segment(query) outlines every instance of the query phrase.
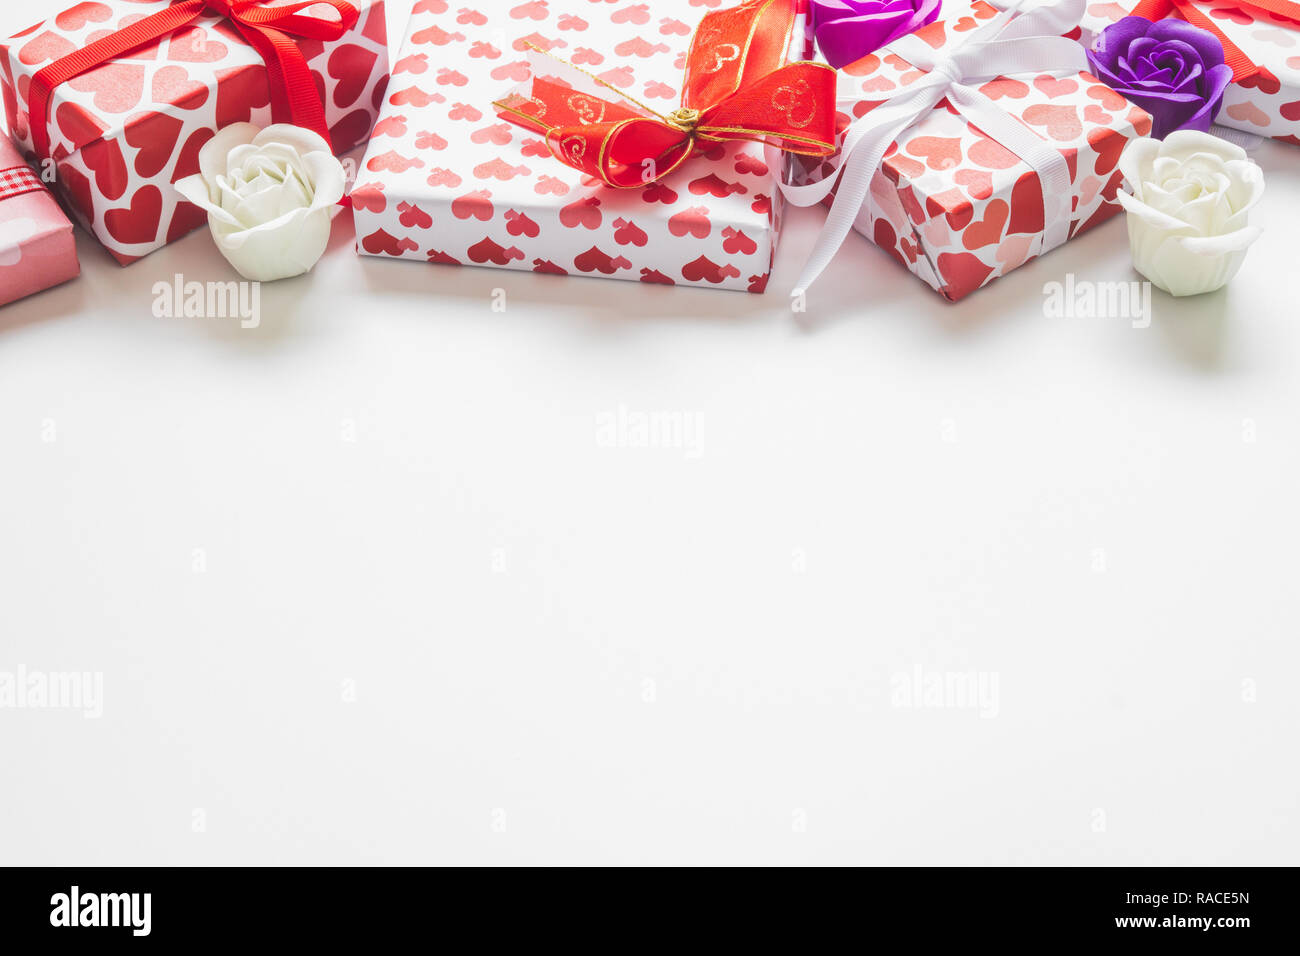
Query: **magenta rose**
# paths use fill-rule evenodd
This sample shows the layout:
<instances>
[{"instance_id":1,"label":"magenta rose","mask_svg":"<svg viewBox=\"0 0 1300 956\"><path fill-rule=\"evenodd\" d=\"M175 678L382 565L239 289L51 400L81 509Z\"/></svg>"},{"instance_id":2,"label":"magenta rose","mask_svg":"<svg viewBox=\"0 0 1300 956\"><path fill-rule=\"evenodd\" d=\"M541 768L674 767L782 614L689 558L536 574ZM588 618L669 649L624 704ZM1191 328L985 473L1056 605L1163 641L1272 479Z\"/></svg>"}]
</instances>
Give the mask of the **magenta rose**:
<instances>
[{"instance_id":1,"label":"magenta rose","mask_svg":"<svg viewBox=\"0 0 1300 956\"><path fill-rule=\"evenodd\" d=\"M1223 93L1234 72L1226 65L1222 42L1210 32L1178 19L1164 19L1154 22L1141 17L1127 16L1105 28L1097 37L1087 55L1092 71L1098 79L1149 113L1153 119L1151 137L1160 140L1175 130L1188 129L1206 132L1222 105Z\"/></svg>"},{"instance_id":2,"label":"magenta rose","mask_svg":"<svg viewBox=\"0 0 1300 956\"><path fill-rule=\"evenodd\" d=\"M940 12L941 0L811 0L812 24L817 45L829 64L838 69L856 61L893 41L934 21Z\"/></svg>"}]
</instances>

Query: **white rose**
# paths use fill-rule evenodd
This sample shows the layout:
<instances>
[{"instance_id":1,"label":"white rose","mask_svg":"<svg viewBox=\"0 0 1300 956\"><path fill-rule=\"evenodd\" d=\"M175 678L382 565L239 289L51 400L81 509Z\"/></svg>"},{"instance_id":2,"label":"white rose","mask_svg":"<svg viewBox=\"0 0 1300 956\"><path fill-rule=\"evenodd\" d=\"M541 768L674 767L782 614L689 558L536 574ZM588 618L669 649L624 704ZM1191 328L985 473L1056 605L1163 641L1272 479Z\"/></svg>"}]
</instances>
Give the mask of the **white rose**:
<instances>
[{"instance_id":1,"label":"white rose","mask_svg":"<svg viewBox=\"0 0 1300 956\"><path fill-rule=\"evenodd\" d=\"M287 124L274 124L262 130L250 123L236 123L219 130L199 151L200 173L177 181L176 188L187 200L207 210L210 230L220 251L240 274L250 280L267 281L299 275L310 270L323 254L329 238L332 217L344 192L346 178L342 165L332 154L328 143L313 131Z\"/></svg>"},{"instance_id":2,"label":"white rose","mask_svg":"<svg viewBox=\"0 0 1300 956\"><path fill-rule=\"evenodd\" d=\"M1128 143L1118 164L1132 190L1132 196L1122 192L1117 197L1126 210L1132 258L1135 268L1160 288L1175 296L1193 295L1216 290L1226 284L1239 270L1249 246L1259 237L1261 229L1247 224L1249 210L1259 201L1264 187L1262 171L1240 148L1210 134L1192 130L1178 130L1159 141L1144 137Z\"/></svg>"}]
</instances>

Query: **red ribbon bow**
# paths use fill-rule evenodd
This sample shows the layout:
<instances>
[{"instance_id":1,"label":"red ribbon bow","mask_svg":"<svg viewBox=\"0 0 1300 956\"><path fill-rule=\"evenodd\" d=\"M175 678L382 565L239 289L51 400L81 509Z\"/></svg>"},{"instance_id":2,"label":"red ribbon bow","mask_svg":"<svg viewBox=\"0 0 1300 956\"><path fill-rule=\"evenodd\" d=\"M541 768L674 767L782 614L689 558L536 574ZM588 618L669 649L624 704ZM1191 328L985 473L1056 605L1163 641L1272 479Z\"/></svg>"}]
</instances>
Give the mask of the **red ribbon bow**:
<instances>
[{"instance_id":1,"label":"red ribbon bow","mask_svg":"<svg viewBox=\"0 0 1300 956\"><path fill-rule=\"evenodd\" d=\"M635 187L665 176L700 149L700 143L745 140L769 143L790 152L823 157L834 152L836 71L824 64L784 60L796 21L794 0L749 0L737 7L708 13L701 20L688 53L680 108L664 116L608 83L561 59L533 57L532 78L496 105L499 117L542 135L555 158L614 187ZM560 64L563 76L543 75L538 69Z\"/></svg>"},{"instance_id":2,"label":"red ribbon bow","mask_svg":"<svg viewBox=\"0 0 1300 956\"><path fill-rule=\"evenodd\" d=\"M289 35L321 40L336 40L356 23L360 11L347 0L307 0L274 7L260 6L261 0L174 0L168 8L154 13L51 63L33 75L28 96L33 143L38 156L49 157L48 107L54 87L141 46L151 44L209 13L229 19L247 43L257 51L266 64L274 120L309 128L329 140L323 106L303 54ZM318 3L328 4L340 14L337 21L297 13Z\"/></svg>"},{"instance_id":3,"label":"red ribbon bow","mask_svg":"<svg viewBox=\"0 0 1300 956\"><path fill-rule=\"evenodd\" d=\"M1175 12L1184 20L1215 35L1223 45L1226 63L1233 69L1233 81L1238 82L1256 76L1262 69L1226 37L1217 24L1189 0L1143 0L1132 10L1132 14L1155 22ZM1270 13L1300 23L1300 4L1289 0L1227 0L1225 6L1250 8Z\"/></svg>"}]
</instances>

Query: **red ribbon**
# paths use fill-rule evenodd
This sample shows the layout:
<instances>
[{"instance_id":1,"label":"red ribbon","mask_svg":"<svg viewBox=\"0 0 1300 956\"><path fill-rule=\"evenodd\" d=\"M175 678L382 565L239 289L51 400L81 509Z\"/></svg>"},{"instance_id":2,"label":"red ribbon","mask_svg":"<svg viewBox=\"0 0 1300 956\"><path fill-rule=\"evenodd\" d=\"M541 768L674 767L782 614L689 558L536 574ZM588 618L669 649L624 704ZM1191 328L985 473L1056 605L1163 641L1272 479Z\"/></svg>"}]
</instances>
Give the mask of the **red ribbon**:
<instances>
[{"instance_id":1,"label":"red ribbon","mask_svg":"<svg viewBox=\"0 0 1300 956\"><path fill-rule=\"evenodd\" d=\"M38 156L49 157L48 107L54 87L142 46L152 44L209 13L229 19L247 43L259 53L266 65L274 121L306 127L329 139L323 107L303 54L290 35L326 41L338 39L357 22L359 10L346 0L303 0L282 6L262 7L259 0L174 0L169 7L133 23L43 67L33 75L28 96L33 143ZM340 14L337 21L297 13L318 3L328 4Z\"/></svg>"},{"instance_id":2,"label":"red ribbon","mask_svg":"<svg viewBox=\"0 0 1300 956\"><path fill-rule=\"evenodd\" d=\"M711 12L701 19L688 53L680 108L665 117L612 85L563 60L534 58L531 80L495 105L501 118L543 135L552 154L564 163L615 187L635 187L667 175L702 148L700 143L745 140L768 143L790 152L823 157L834 152L836 71L823 63L786 62L785 56L796 21L794 0L749 0L738 7ZM542 75L538 68L564 73L559 77Z\"/></svg>"},{"instance_id":3,"label":"red ribbon","mask_svg":"<svg viewBox=\"0 0 1300 956\"><path fill-rule=\"evenodd\" d=\"M1155 22L1175 12L1184 20L1215 35L1223 45L1226 63L1233 69L1233 81L1238 82L1255 76L1263 69L1256 64L1241 50L1227 38L1217 24L1189 0L1142 0L1131 13ZM1289 0L1226 0L1225 7L1240 7L1267 12L1300 23L1300 4Z\"/></svg>"}]
</instances>

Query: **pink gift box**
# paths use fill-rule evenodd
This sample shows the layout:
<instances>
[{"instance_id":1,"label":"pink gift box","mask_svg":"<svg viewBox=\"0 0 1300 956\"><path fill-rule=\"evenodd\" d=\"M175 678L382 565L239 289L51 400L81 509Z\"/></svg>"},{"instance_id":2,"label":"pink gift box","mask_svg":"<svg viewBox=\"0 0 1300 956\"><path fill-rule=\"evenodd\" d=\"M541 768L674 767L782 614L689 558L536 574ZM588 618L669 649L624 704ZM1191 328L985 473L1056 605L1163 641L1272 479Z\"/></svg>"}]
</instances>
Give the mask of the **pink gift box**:
<instances>
[{"instance_id":1,"label":"pink gift box","mask_svg":"<svg viewBox=\"0 0 1300 956\"><path fill-rule=\"evenodd\" d=\"M420 0L415 5L383 107L352 194L359 253L437 263L491 266L553 274L581 275L762 292L766 286L779 231L781 200L763 146L746 142L725 144L693 157L664 179L631 190L605 187L553 158L540 137L497 118L492 104L528 75L528 42L597 75L657 109L671 110L679 101L686 52L699 17L719 3L696 0L660 0L656 3L565 3L554 0L511 0L486 15L447 0Z\"/></svg>"},{"instance_id":2,"label":"pink gift box","mask_svg":"<svg viewBox=\"0 0 1300 956\"><path fill-rule=\"evenodd\" d=\"M37 175L24 161L12 144L0 137L0 305L4 304L61 283L78 275L79 268L72 225Z\"/></svg>"},{"instance_id":3,"label":"pink gift box","mask_svg":"<svg viewBox=\"0 0 1300 956\"><path fill-rule=\"evenodd\" d=\"M1227 127L1300 145L1300 23L1254 8L1220 0L1194 0L1194 5L1216 25L1226 38L1261 68L1260 75L1229 84L1224 93L1223 104L1215 122ZM1138 4L1138 0L1109 0L1089 3L1081 23L1081 41L1087 47L1105 27L1129 14Z\"/></svg>"},{"instance_id":4,"label":"pink gift box","mask_svg":"<svg viewBox=\"0 0 1300 956\"><path fill-rule=\"evenodd\" d=\"M943 101L899 137L872 178L869 192L853 227L950 301L955 301L1039 256L1044 249L1044 200L1038 176L1028 164L978 129ZM1056 149L1066 158L1071 180L1069 230L1071 238L1120 211L1114 197L1123 182L1116 163L1126 143L1149 132L1151 117L1086 73L1063 76L1044 74L993 78L978 89ZM886 96L919 80L924 74L898 55L881 51L847 66L840 76L839 101L855 118L866 114ZM942 49L999 12L982 0L976 0L915 33L935 49ZM796 183L832 176L833 165L802 162L797 167Z\"/></svg>"},{"instance_id":5,"label":"pink gift box","mask_svg":"<svg viewBox=\"0 0 1300 956\"><path fill-rule=\"evenodd\" d=\"M151 45L139 48L54 87L46 117L34 118L27 112L31 77L48 64L106 34L168 7L168 0L93 0L80 3L0 43L0 85L12 138L35 161L53 160L56 168L54 183L73 214L124 265L207 223L204 211L183 200L172 184L197 170L198 150L217 130L236 121L268 126L272 121L266 64L227 19L208 14ZM384 0L351 0L361 13L354 27L332 42L291 36L304 55L321 95L334 149L339 154L366 141L376 116L388 69ZM31 123L44 122L50 134L50 156L35 156ZM333 9L324 5L306 8L301 14L331 18ZM264 6L282 5L289 0L269 0Z\"/></svg>"}]
</instances>

